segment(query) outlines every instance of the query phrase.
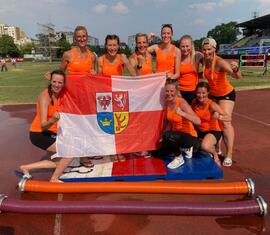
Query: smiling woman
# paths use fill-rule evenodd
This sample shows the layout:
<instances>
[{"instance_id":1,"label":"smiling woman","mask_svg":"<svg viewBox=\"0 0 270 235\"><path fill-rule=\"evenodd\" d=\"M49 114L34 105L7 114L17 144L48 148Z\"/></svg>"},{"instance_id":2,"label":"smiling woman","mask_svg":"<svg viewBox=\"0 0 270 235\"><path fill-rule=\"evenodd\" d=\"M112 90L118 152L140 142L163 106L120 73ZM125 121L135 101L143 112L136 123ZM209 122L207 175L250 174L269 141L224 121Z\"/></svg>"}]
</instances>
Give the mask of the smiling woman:
<instances>
[{"instance_id":1,"label":"smiling woman","mask_svg":"<svg viewBox=\"0 0 270 235\"><path fill-rule=\"evenodd\" d=\"M148 48L148 52L152 54L152 53L156 53L156 72L166 72L168 73L168 77L172 79L176 79L179 77L180 57L180 50L173 45L172 43L173 29L171 24L163 24L161 28L161 32L162 44L158 45L156 44L149 47ZM149 37L156 36L152 33L150 33Z\"/></svg>"},{"instance_id":2,"label":"smiling woman","mask_svg":"<svg viewBox=\"0 0 270 235\"><path fill-rule=\"evenodd\" d=\"M136 75L142 75L149 74L153 73L152 68L152 58L151 54L147 51L148 45L148 38L146 34L138 33L137 33L135 38L136 44L135 52L133 53L129 59L131 65L136 71Z\"/></svg>"},{"instance_id":3,"label":"smiling woman","mask_svg":"<svg viewBox=\"0 0 270 235\"><path fill-rule=\"evenodd\" d=\"M95 54L90 51L87 46L88 42L88 34L87 29L83 26L77 26L74 31L74 38L73 38L75 46L71 50L67 51L64 53L60 67L60 70L64 71L68 70L69 74L70 72L89 73L94 74L96 73L94 69L95 69L96 58Z\"/></svg>"},{"instance_id":4,"label":"smiling woman","mask_svg":"<svg viewBox=\"0 0 270 235\"><path fill-rule=\"evenodd\" d=\"M38 147L51 153L56 153L56 147L55 140L56 142L57 123L60 118L60 116L57 110L58 106L57 104L57 100L65 84L65 73L60 70L54 70L50 75L50 83L48 87L40 93L37 104L36 109L36 115L31 125L30 132L30 139L33 145ZM30 170L42 168L56 168L56 169L51 178L51 181L57 181L60 176L62 172L68 164L73 160L68 158L64 158L54 161L48 160L44 160L37 162L25 165L21 165L20 168L24 174L24 178L30 178L31 176L29 173Z\"/></svg>"}]
</instances>

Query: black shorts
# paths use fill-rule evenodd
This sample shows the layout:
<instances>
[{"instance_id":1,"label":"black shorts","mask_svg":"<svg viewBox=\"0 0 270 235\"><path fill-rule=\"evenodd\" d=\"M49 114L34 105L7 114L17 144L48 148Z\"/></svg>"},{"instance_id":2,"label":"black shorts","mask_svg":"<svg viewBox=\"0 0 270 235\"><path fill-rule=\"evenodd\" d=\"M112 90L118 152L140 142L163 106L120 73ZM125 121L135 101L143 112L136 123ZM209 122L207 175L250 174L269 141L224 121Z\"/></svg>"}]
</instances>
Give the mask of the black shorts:
<instances>
[{"instance_id":1,"label":"black shorts","mask_svg":"<svg viewBox=\"0 0 270 235\"><path fill-rule=\"evenodd\" d=\"M54 144L56 140L56 133L54 133L49 131L45 131L43 132L30 132L29 135L31 143L36 146L44 150L47 150L50 146Z\"/></svg>"},{"instance_id":2,"label":"black shorts","mask_svg":"<svg viewBox=\"0 0 270 235\"><path fill-rule=\"evenodd\" d=\"M231 92L223 96L211 96L211 98L217 101L224 100L228 100L235 101L236 99L236 95L235 90L232 90Z\"/></svg>"},{"instance_id":3,"label":"black shorts","mask_svg":"<svg viewBox=\"0 0 270 235\"><path fill-rule=\"evenodd\" d=\"M222 131L209 131L205 132L197 131L198 135L199 138L202 139L208 134L212 134L215 138L217 142L219 141L222 135Z\"/></svg>"},{"instance_id":4,"label":"black shorts","mask_svg":"<svg viewBox=\"0 0 270 235\"><path fill-rule=\"evenodd\" d=\"M194 99L196 98L196 94L195 91L180 91L182 97L186 100L189 105L191 105L193 100Z\"/></svg>"}]
</instances>

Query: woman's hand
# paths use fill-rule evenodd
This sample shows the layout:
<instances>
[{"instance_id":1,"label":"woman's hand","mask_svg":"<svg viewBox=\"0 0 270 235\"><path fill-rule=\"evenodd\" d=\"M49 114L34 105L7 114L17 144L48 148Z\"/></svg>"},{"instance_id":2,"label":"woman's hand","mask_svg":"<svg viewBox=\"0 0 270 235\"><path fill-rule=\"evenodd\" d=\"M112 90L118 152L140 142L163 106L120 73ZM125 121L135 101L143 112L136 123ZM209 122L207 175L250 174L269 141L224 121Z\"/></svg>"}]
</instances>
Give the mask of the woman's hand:
<instances>
[{"instance_id":1,"label":"woman's hand","mask_svg":"<svg viewBox=\"0 0 270 235\"><path fill-rule=\"evenodd\" d=\"M185 112L179 107L178 106L175 110L175 113L181 116L184 116Z\"/></svg>"},{"instance_id":2,"label":"woman's hand","mask_svg":"<svg viewBox=\"0 0 270 235\"><path fill-rule=\"evenodd\" d=\"M55 112L52 118L53 123L57 122L60 118L60 116L59 112Z\"/></svg>"},{"instance_id":3,"label":"woman's hand","mask_svg":"<svg viewBox=\"0 0 270 235\"><path fill-rule=\"evenodd\" d=\"M231 69L232 69L234 73L238 72L239 68L239 66L237 62L233 61L230 63Z\"/></svg>"},{"instance_id":4,"label":"woman's hand","mask_svg":"<svg viewBox=\"0 0 270 235\"><path fill-rule=\"evenodd\" d=\"M122 64L127 65L129 62L129 60L128 60L126 55L125 54L121 54L121 60Z\"/></svg>"},{"instance_id":5,"label":"woman's hand","mask_svg":"<svg viewBox=\"0 0 270 235\"><path fill-rule=\"evenodd\" d=\"M48 70L44 75L44 80L50 81L51 79L51 74Z\"/></svg>"}]
</instances>

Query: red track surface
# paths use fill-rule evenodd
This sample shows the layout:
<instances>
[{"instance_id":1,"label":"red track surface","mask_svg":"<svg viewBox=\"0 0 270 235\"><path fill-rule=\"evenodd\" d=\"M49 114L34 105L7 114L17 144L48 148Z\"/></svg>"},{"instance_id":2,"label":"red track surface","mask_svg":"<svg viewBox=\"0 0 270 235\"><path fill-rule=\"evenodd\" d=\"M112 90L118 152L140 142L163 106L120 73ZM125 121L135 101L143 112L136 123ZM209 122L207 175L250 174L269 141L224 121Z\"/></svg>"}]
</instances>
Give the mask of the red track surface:
<instances>
[{"instance_id":1,"label":"red track surface","mask_svg":"<svg viewBox=\"0 0 270 235\"><path fill-rule=\"evenodd\" d=\"M0 234L40 234L103 234L107 235L120 234L158 235L177 234L199 235L204 234L220 234L240 235L253 234L270 234L270 215L263 218L255 216L221 217L203 217L171 216L117 215L32 215L5 213L0 215ZM149 201L220 202L240 200L244 197L237 195L173 195L166 194L158 195L98 193L86 194L61 194L21 193L14 189L19 180L14 173L20 164L38 160L44 156L44 152L31 145L28 139L28 128L34 114L34 105L14 105L12 106L0 106L0 144L1 154L0 177L1 181L0 188L0 193L15 198L38 200L126 200ZM270 96L270 88L261 90L243 91L237 92L237 101L233 117L233 121L236 132L236 137L234 151L234 160L232 168L224 168L224 181L240 180L250 177L255 181L255 195L261 195L269 205L270 201L270 110L269 106ZM52 172L46 171L34 173L35 179L48 179Z\"/></svg>"}]
</instances>

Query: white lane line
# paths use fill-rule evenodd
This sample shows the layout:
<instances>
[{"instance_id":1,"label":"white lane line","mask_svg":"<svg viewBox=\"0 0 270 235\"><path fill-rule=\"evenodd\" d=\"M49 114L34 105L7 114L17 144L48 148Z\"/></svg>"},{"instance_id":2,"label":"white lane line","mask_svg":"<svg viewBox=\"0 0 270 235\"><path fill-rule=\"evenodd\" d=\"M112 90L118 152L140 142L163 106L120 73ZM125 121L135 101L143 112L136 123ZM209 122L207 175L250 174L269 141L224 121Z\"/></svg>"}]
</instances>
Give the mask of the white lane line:
<instances>
[{"instance_id":1,"label":"white lane line","mask_svg":"<svg viewBox=\"0 0 270 235\"><path fill-rule=\"evenodd\" d=\"M61 233L61 226L62 218L62 214L56 214L55 218L54 229L53 235L60 235ZM58 193L58 197L57 200L59 201L63 201L63 195L61 192L59 195Z\"/></svg>"},{"instance_id":2,"label":"white lane line","mask_svg":"<svg viewBox=\"0 0 270 235\"><path fill-rule=\"evenodd\" d=\"M267 123L257 120L245 115L239 113L233 112L234 115L245 118L246 119L256 122L263 125L268 126L270 127L270 124L268 123Z\"/></svg>"}]
</instances>

